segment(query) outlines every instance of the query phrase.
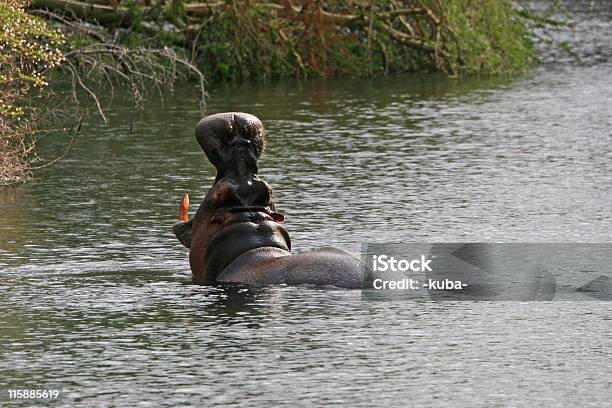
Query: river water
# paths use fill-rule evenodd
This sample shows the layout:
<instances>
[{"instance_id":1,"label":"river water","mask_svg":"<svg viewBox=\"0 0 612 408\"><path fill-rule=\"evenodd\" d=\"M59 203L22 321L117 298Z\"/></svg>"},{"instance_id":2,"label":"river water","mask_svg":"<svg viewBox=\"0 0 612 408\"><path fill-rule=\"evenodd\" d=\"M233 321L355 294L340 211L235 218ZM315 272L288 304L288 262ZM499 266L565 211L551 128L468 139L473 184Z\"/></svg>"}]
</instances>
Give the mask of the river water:
<instances>
[{"instance_id":1,"label":"river water","mask_svg":"<svg viewBox=\"0 0 612 408\"><path fill-rule=\"evenodd\" d=\"M66 158L36 173L36 182L0 191L0 387L38 388L51 383L65 388L57 406L215 406L244 404L248 406L376 405L393 406L612 406L612 302L363 302L359 291L289 287L258 288L190 285L187 252L170 233L182 194L191 193L193 212L215 176L193 137L193 128L200 116L193 91L180 89L161 106L152 102L130 130L130 104L117 104L110 112L111 124L87 123ZM297 251L330 244L356 253L364 242L492 241L497 242L611 242L612 234L612 65L610 5L587 1L576 9L578 25L566 38L578 48L581 63L561 54L549 56L541 67L516 79L447 79L434 75L372 80L325 80L218 87L212 93L208 111L244 111L260 116L268 130L268 145L259 172L273 187L278 209L286 214L286 224ZM65 146L65 138L49 136L41 140L41 154L51 158Z\"/></svg>"}]
</instances>

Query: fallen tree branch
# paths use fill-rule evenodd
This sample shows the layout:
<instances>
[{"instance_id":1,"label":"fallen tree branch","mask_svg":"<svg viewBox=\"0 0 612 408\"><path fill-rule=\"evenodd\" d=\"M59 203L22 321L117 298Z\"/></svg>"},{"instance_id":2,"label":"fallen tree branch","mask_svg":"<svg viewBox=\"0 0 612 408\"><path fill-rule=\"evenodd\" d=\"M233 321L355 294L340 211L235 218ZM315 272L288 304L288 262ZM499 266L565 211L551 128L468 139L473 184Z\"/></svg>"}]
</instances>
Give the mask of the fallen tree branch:
<instances>
[{"instance_id":1,"label":"fallen tree branch","mask_svg":"<svg viewBox=\"0 0 612 408\"><path fill-rule=\"evenodd\" d=\"M90 3L74 0L32 0L30 9L40 9L55 12L67 13L77 18L86 20L93 19L104 25L113 24L117 24L125 26L130 26L132 21L129 9L121 6L113 6L101 4Z\"/></svg>"},{"instance_id":2,"label":"fallen tree branch","mask_svg":"<svg viewBox=\"0 0 612 408\"><path fill-rule=\"evenodd\" d=\"M102 24L120 23L129 27L132 23L130 9L124 6L87 2L76 0L32 0L31 8L70 13L76 17L84 19L93 18ZM228 3L221 1L207 3L185 3L183 7L187 16L208 16L216 9L228 7ZM344 24L360 21L367 23L368 19L366 15L336 13L324 10L320 8L319 13L321 18L327 23ZM399 16L425 14L438 21L436 16L427 8L423 6L412 6L385 12L378 13L377 18L385 20L393 19ZM254 6L273 10L289 12L300 15L305 8L294 6L288 1L285 5L270 3L255 3ZM151 12L155 7L140 6L139 10L144 14Z\"/></svg>"},{"instance_id":3,"label":"fallen tree branch","mask_svg":"<svg viewBox=\"0 0 612 408\"><path fill-rule=\"evenodd\" d=\"M381 27L383 31L391 35L397 40L405 45L425 51L430 52L435 52L436 48L434 44L423 37L413 35L409 35L395 29L385 24L382 24Z\"/></svg>"},{"instance_id":4,"label":"fallen tree branch","mask_svg":"<svg viewBox=\"0 0 612 408\"><path fill-rule=\"evenodd\" d=\"M88 94L91 100L95 103L98 113L105 123L107 119L97 94L84 82L91 81L101 84L101 80L114 90L113 82L122 82L128 85L134 102L134 109L140 109L148 93L149 83L162 95L162 88L170 86L177 79L177 75L186 76L191 75L196 77L201 97L200 106L204 112L206 95L204 76L197 68L187 61L178 57L170 48L160 49L150 49L142 48L132 49L126 48L110 43L99 43L65 53L66 63L65 68L72 76L77 86ZM183 66L184 70L177 70L177 65ZM72 62L78 60L78 64Z\"/></svg>"}]
</instances>

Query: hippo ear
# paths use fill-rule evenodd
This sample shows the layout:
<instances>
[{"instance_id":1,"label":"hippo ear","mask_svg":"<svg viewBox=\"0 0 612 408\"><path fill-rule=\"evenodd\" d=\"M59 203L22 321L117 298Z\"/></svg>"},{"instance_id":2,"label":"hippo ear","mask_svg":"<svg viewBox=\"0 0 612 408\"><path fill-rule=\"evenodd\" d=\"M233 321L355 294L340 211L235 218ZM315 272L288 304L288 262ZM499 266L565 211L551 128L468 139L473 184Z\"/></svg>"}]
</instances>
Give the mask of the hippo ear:
<instances>
[{"instance_id":1,"label":"hippo ear","mask_svg":"<svg viewBox=\"0 0 612 408\"><path fill-rule=\"evenodd\" d=\"M173 232L179 241L187 248L191 248L192 228L192 220L186 222L180 221L174 224L173 228Z\"/></svg>"}]
</instances>

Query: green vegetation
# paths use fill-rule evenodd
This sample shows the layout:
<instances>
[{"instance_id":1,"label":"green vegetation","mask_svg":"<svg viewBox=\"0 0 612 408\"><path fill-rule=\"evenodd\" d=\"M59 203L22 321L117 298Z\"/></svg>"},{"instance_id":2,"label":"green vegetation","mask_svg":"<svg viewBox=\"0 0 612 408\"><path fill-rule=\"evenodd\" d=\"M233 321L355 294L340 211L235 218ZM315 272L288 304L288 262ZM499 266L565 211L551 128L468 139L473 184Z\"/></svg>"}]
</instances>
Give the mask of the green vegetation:
<instances>
[{"instance_id":1,"label":"green vegetation","mask_svg":"<svg viewBox=\"0 0 612 408\"><path fill-rule=\"evenodd\" d=\"M121 2L119 7L115 0L96 0L88 3L75 0L33 0L37 8L49 7L56 12L70 13L88 21L100 21L106 29L118 35L122 44L154 44L158 47L168 46L179 50L211 80L319 76L366 76L415 71L441 71L451 75L513 74L529 68L537 61L529 25L536 14L510 0L349 0L324 1L316 0L270 1L262 0L236 0L197 2L181 0L130 0Z\"/></svg>"},{"instance_id":2,"label":"green vegetation","mask_svg":"<svg viewBox=\"0 0 612 408\"><path fill-rule=\"evenodd\" d=\"M112 30L48 11L28 10L30 0L1 0L0 5L0 186L17 183L28 179L33 165L49 165L35 155L36 134L40 132L39 125L49 126L53 118L65 123L73 118L76 130L87 113L87 105L93 105L103 121L107 120L103 109L104 105L98 95L101 87L111 103L116 86L130 91L135 109L141 108L151 89L162 92L164 88L170 88L181 75L199 82L203 102L204 95L204 77L195 67L179 57L173 49L167 47L159 48L132 47L113 41ZM67 94L51 91L48 86L48 78L55 70L66 75L72 85ZM83 98L93 103L83 104Z\"/></svg>"},{"instance_id":3,"label":"green vegetation","mask_svg":"<svg viewBox=\"0 0 612 408\"><path fill-rule=\"evenodd\" d=\"M47 73L52 69L64 72L74 85L68 99L79 119L85 114L83 98L91 100L102 120L106 120L97 90L101 87L113 91L116 84L131 91L136 109L147 98L147 90L171 86L180 75L199 79L203 94L204 77L210 81L322 76L376 76L416 71L437 71L452 76L516 74L537 63L531 24L556 24L541 18L526 7L510 0L227 0L202 1L167 0L3 0L0 4L0 82L0 185L26 178L34 146L33 134L36 116L30 98L44 94Z\"/></svg>"},{"instance_id":4,"label":"green vegetation","mask_svg":"<svg viewBox=\"0 0 612 408\"><path fill-rule=\"evenodd\" d=\"M205 20L199 28L194 58L207 75L220 79L264 78L343 75L354 76L380 75L413 71L441 71L451 75L513 74L531 67L537 60L526 21L513 7L509 0L489 0L469 1L465 0L396 2L388 1L344 1L326 2L324 8L321 2L304 2L298 7L276 7L264 2L251 2L245 7L230 7L231 1L212 18Z\"/></svg>"},{"instance_id":5,"label":"green vegetation","mask_svg":"<svg viewBox=\"0 0 612 408\"><path fill-rule=\"evenodd\" d=\"M32 88L39 90L47 85L46 71L62 63L62 54L58 48L63 42L63 36L56 30L50 29L44 20L26 13L23 8L28 4L25 0L3 0L0 4L0 184L8 184L22 180L28 176L28 155L33 152L36 110L32 109L30 97Z\"/></svg>"}]
</instances>

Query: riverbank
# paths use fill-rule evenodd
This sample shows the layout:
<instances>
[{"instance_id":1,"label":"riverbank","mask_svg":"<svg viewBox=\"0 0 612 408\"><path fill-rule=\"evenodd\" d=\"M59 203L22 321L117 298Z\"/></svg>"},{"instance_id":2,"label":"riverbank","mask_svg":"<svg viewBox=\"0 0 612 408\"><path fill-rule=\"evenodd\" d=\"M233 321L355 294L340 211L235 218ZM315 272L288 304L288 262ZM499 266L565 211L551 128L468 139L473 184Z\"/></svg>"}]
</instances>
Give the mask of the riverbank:
<instances>
[{"instance_id":1,"label":"riverbank","mask_svg":"<svg viewBox=\"0 0 612 408\"><path fill-rule=\"evenodd\" d=\"M182 50L186 58L203 72L207 79L216 80L319 76L368 76L413 71L441 71L450 75L509 74L519 72L533 65L536 60L529 24L534 18L528 7L505 0L481 0L475 3L462 0L445 1L427 0L410 2L347 0L341 2L287 1L253 1L197 2L181 0L154 3L144 0L122 3L112 0L98 0L88 3L72 0L32 0L31 10L48 10L85 21L112 32L118 41L129 45L167 46Z\"/></svg>"},{"instance_id":2,"label":"riverbank","mask_svg":"<svg viewBox=\"0 0 612 408\"><path fill-rule=\"evenodd\" d=\"M206 83L285 78L330 77L375 77L412 72L439 72L447 76L513 75L533 67L538 61L535 45L536 31L557 23L546 8L536 13L526 6L506 0L480 0L476 4L463 0L439 1L425 0L408 3L392 1L381 2L349 0L327 4L309 1L253 1L197 2L178 0L155 2L144 0L125 2L102 0L83 2L76 0L9 0L0 6L0 22L5 27L10 22L13 39L0 35L0 44L7 51L0 69L2 87L16 95L13 99L2 98L8 109L0 111L2 130L0 137L0 186L28 179L36 150L35 131L50 127L41 117L31 98L46 99L55 96L45 109L69 117L76 132L83 119L94 113L106 122L105 105L112 103L114 91L106 101L99 97L107 89L130 89L135 110L140 109L151 93L171 89L180 78L198 81L203 101ZM54 95L46 89L47 76L58 71L69 78L73 88L67 94ZM26 41L32 51L29 59L23 60L19 41ZM33 21L42 31L31 34L23 21ZM61 60L49 65L47 51L61 55ZM39 80L37 89L22 86L32 79ZM18 115L9 115L17 105L26 109ZM7 70L25 74L7 77Z\"/></svg>"}]
</instances>

